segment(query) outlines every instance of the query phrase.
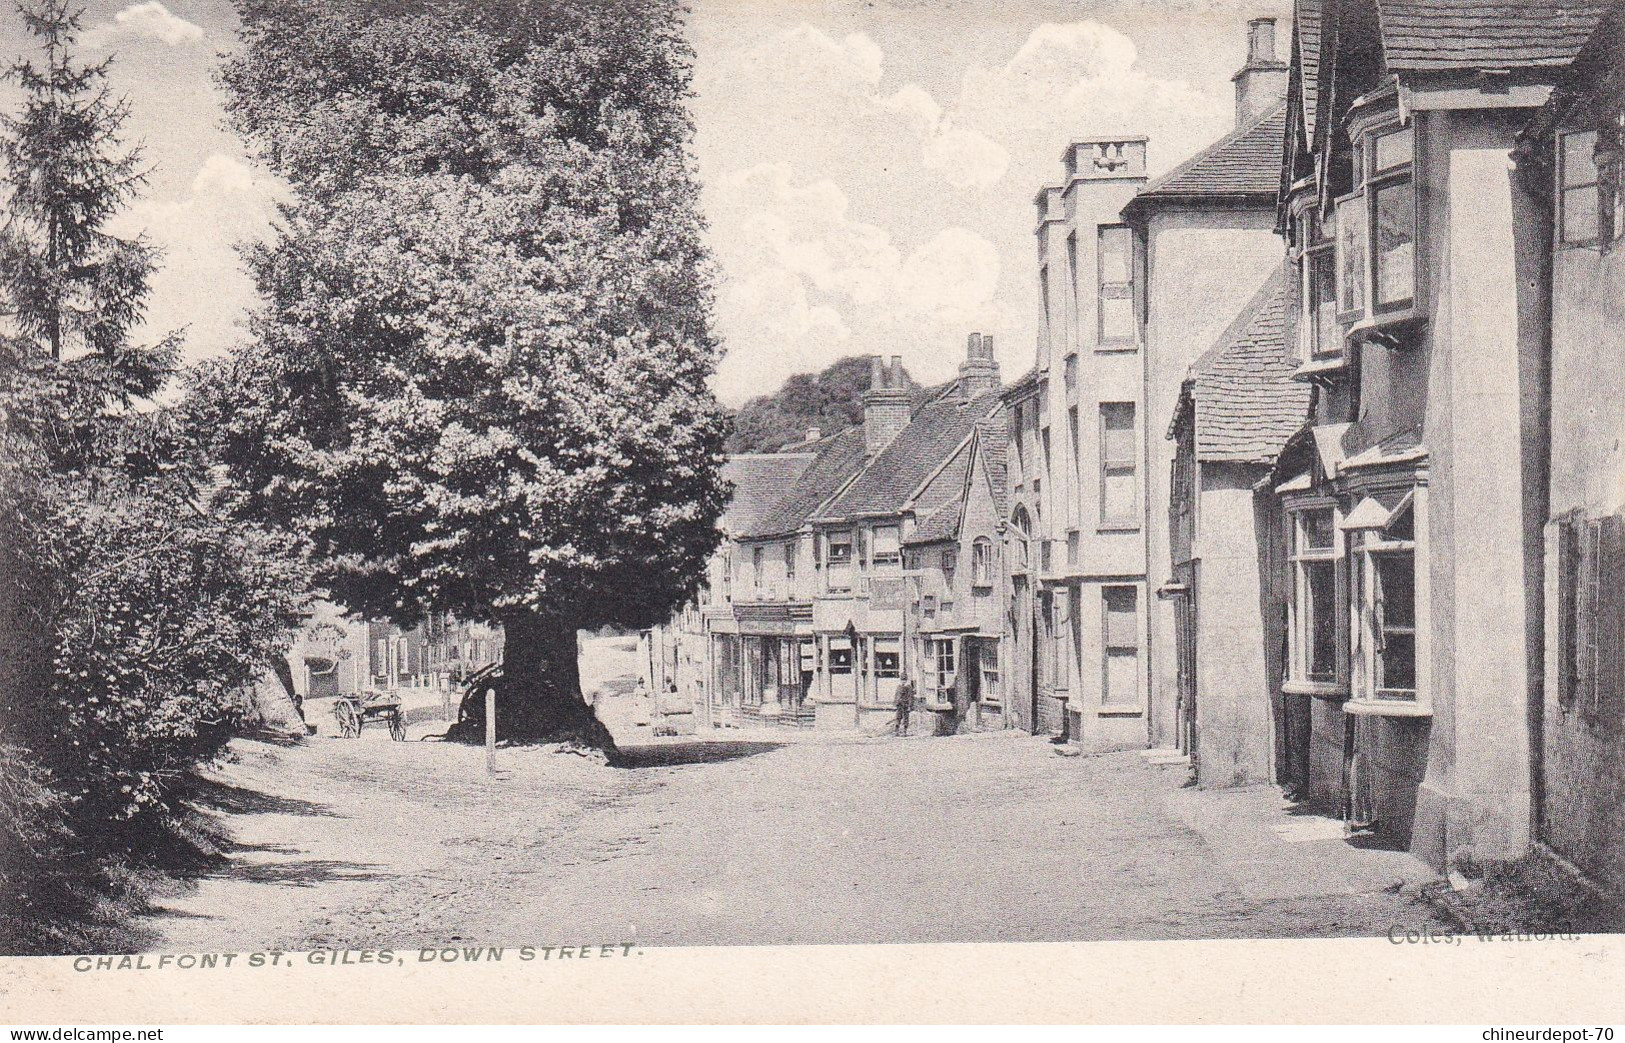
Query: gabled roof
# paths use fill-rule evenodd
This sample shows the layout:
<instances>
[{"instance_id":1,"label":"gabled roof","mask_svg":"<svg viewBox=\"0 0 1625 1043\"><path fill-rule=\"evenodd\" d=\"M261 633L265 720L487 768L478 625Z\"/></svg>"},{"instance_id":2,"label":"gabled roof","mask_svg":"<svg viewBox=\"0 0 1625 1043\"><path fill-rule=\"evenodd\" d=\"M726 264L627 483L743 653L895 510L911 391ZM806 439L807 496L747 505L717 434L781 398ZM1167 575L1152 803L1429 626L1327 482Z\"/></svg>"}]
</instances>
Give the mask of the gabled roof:
<instances>
[{"instance_id":1,"label":"gabled roof","mask_svg":"<svg viewBox=\"0 0 1625 1043\"><path fill-rule=\"evenodd\" d=\"M1303 117L1305 142L1312 142L1314 138L1319 87L1322 13L1322 0L1297 0L1294 23L1294 42L1298 52L1295 70Z\"/></svg>"},{"instance_id":2,"label":"gabled roof","mask_svg":"<svg viewBox=\"0 0 1625 1043\"><path fill-rule=\"evenodd\" d=\"M772 454L804 456L809 462L781 494L754 518L751 523L735 531L740 538L765 538L788 535L798 531L821 506L847 483L862 465L864 458L864 440L862 427L853 427L815 443L816 454Z\"/></svg>"},{"instance_id":3,"label":"gabled roof","mask_svg":"<svg viewBox=\"0 0 1625 1043\"><path fill-rule=\"evenodd\" d=\"M979 422L977 446L986 469L993 496L996 515L1001 520L1006 518L1009 507L1008 500L1008 450L1010 439L1009 425L1001 418L990 418Z\"/></svg>"},{"instance_id":4,"label":"gabled roof","mask_svg":"<svg viewBox=\"0 0 1625 1043\"><path fill-rule=\"evenodd\" d=\"M910 535L903 542L909 546L958 540L965 504L965 496L962 492L917 523Z\"/></svg>"},{"instance_id":5,"label":"gabled roof","mask_svg":"<svg viewBox=\"0 0 1625 1043\"><path fill-rule=\"evenodd\" d=\"M1292 379L1295 365L1286 344L1286 312L1289 296L1285 275L1275 272L1211 349L1192 365L1184 391L1191 406L1181 403L1181 409L1194 408L1196 459L1217 462L1272 463L1309 415L1310 389L1305 383Z\"/></svg>"},{"instance_id":6,"label":"gabled roof","mask_svg":"<svg viewBox=\"0 0 1625 1043\"><path fill-rule=\"evenodd\" d=\"M1526 68L1567 64L1580 51L1609 7L1609 0L1376 0L1385 62L1391 72Z\"/></svg>"},{"instance_id":7,"label":"gabled roof","mask_svg":"<svg viewBox=\"0 0 1625 1043\"><path fill-rule=\"evenodd\" d=\"M751 527L781 499L787 494L796 480L816 460L812 453L754 453L729 456L722 469L722 476L733 485L732 495L721 519L721 525L726 531L736 534Z\"/></svg>"},{"instance_id":8,"label":"gabled roof","mask_svg":"<svg viewBox=\"0 0 1625 1043\"><path fill-rule=\"evenodd\" d=\"M848 488L819 513L818 520L836 521L855 517L900 513L922 483L946 463L971 433L977 422L1000 406L999 391L990 391L968 401L949 394L921 406L908 426L865 466Z\"/></svg>"},{"instance_id":9,"label":"gabled roof","mask_svg":"<svg viewBox=\"0 0 1625 1043\"><path fill-rule=\"evenodd\" d=\"M1239 197L1254 197L1273 205L1279 186L1287 108L1282 104L1249 124L1232 132L1168 173L1146 185L1122 210L1125 217L1159 203L1200 203L1206 201L1229 201Z\"/></svg>"}]
</instances>

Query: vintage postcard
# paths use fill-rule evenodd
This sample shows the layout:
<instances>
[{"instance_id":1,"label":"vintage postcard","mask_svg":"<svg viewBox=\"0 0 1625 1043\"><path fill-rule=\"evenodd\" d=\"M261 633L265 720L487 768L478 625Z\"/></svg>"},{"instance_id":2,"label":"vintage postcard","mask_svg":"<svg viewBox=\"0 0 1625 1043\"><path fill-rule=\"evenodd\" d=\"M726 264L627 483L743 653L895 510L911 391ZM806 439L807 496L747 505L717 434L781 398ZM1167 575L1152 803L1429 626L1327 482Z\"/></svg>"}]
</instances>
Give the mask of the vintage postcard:
<instances>
[{"instance_id":1,"label":"vintage postcard","mask_svg":"<svg viewBox=\"0 0 1625 1043\"><path fill-rule=\"evenodd\" d=\"M0 1018L20 1024L795 1021L1438 1022L1504 1024L1625 1022L1625 332L1625 0L13 0L0 15Z\"/></svg>"}]
</instances>

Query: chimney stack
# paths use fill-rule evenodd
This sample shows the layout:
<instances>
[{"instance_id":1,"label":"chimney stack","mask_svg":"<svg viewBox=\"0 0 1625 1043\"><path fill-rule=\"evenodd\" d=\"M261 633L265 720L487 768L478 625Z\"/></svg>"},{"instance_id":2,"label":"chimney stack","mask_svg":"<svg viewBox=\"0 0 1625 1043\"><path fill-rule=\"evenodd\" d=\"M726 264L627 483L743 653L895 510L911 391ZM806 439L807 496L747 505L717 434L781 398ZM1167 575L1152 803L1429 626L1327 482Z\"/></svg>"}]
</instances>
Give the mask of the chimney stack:
<instances>
[{"instance_id":1,"label":"chimney stack","mask_svg":"<svg viewBox=\"0 0 1625 1043\"><path fill-rule=\"evenodd\" d=\"M893 356L888 367L881 356L874 356L871 365L871 386L863 395L865 451L871 458L891 443L911 421L910 394L902 385L902 370L900 356Z\"/></svg>"},{"instance_id":2,"label":"chimney stack","mask_svg":"<svg viewBox=\"0 0 1625 1043\"><path fill-rule=\"evenodd\" d=\"M966 360L959 368L959 395L968 400L1001 388L999 368L993 354L994 336L971 332L967 339Z\"/></svg>"},{"instance_id":3,"label":"chimney stack","mask_svg":"<svg viewBox=\"0 0 1625 1043\"><path fill-rule=\"evenodd\" d=\"M1272 16L1251 19L1248 25L1248 49L1246 63L1232 78L1235 88L1235 117L1237 128L1247 126L1283 102L1286 96L1289 66L1277 58L1275 34L1276 21Z\"/></svg>"}]
</instances>

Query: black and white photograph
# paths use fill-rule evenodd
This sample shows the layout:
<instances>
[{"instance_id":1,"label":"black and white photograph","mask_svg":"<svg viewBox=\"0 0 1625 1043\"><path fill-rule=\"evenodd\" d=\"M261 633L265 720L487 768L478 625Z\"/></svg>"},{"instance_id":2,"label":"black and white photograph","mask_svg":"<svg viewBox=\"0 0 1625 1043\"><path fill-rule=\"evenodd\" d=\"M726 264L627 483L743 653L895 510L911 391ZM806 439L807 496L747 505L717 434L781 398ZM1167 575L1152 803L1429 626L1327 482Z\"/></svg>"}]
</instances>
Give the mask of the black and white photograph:
<instances>
[{"instance_id":1,"label":"black and white photograph","mask_svg":"<svg viewBox=\"0 0 1625 1043\"><path fill-rule=\"evenodd\" d=\"M1044 1005L968 972L962 958L1074 942L1022 994L1104 974L1137 943L1289 942L1339 1020L1383 1021L1395 994L1339 995L1328 939L1358 941L1362 973L1449 950L1574 955L1625 926L1625 0L8 0L0 16L0 956L136 995L161 974L283 966L428 983L433 973L646 974L665 951L855 946L898 975L926 975L960 1003L1030 1021ZM778 983L809 1005L787 1021L841 1020L829 980L812 972ZM0 995L35 1023L50 1006L16 979ZM1609 976L1625 992L1622 950L1596 950L1595 972ZM681 1019L627 1002L604 1020ZM335 1020L290 998L285 1021ZM97 1011L60 1009L51 1024L92 1024Z\"/></svg>"}]
</instances>

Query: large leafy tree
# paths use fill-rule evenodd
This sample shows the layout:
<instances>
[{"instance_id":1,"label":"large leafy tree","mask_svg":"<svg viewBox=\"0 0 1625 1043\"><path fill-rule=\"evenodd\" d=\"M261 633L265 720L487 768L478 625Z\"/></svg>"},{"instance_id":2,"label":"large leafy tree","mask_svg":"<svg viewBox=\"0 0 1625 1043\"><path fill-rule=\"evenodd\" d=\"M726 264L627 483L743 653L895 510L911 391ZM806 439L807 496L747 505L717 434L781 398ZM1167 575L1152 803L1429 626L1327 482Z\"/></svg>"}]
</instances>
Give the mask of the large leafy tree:
<instances>
[{"instance_id":1,"label":"large leafy tree","mask_svg":"<svg viewBox=\"0 0 1625 1043\"><path fill-rule=\"evenodd\" d=\"M672 0L239 0L244 45L223 71L234 124L293 190L276 240L250 259L265 302L246 345L204 381L219 410L220 451L246 493L245 510L299 531L310 541L322 584L351 609L410 622L430 607L505 627L505 733L612 744L579 697L577 628L652 625L695 593L726 496L718 465L727 422L706 387L719 353L709 330L709 280L688 150L689 53Z\"/></svg>"},{"instance_id":2,"label":"large leafy tree","mask_svg":"<svg viewBox=\"0 0 1625 1043\"><path fill-rule=\"evenodd\" d=\"M94 889L81 886L101 856L122 860L154 854L197 762L217 752L252 712L247 691L300 615L302 575L287 540L231 521L221 509L204 452L181 418L153 401L175 368L181 338L171 335L145 345L136 338L156 254L145 242L109 235L104 224L141 188L141 157L119 140L127 110L106 88L106 63L84 66L73 54L80 13L66 0L25 0L17 8L40 44L40 56L8 71L23 95L19 111L0 119L0 529L0 817L0 935L30 950L61 944L63 924L97 905Z\"/></svg>"}]
</instances>

